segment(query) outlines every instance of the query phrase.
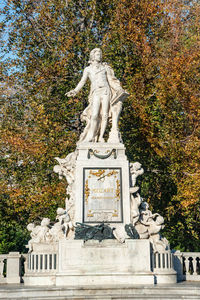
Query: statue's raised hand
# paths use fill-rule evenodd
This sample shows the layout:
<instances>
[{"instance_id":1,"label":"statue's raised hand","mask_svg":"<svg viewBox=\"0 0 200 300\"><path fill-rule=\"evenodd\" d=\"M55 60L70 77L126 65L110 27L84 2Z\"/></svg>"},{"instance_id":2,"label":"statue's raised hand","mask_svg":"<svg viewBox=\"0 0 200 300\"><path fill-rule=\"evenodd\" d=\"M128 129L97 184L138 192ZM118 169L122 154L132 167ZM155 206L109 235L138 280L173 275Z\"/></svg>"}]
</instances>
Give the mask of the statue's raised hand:
<instances>
[{"instance_id":1,"label":"statue's raised hand","mask_svg":"<svg viewBox=\"0 0 200 300\"><path fill-rule=\"evenodd\" d=\"M74 90L70 90L72 91L67 92L65 95L69 97L73 97L78 93Z\"/></svg>"}]
</instances>

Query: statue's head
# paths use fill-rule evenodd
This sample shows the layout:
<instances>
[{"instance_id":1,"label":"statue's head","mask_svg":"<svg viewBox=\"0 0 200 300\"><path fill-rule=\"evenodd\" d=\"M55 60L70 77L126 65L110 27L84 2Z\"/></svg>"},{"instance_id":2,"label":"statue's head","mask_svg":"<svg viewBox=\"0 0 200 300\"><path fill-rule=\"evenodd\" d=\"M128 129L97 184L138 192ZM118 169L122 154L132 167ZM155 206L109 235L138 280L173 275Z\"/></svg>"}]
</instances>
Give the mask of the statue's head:
<instances>
[{"instance_id":1,"label":"statue's head","mask_svg":"<svg viewBox=\"0 0 200 300\"><path fill-rule=\"evenodd\" d=\"M156 222L159 226L160 225L164 224L164 218L163 217L159 215L158 217L157 215Z\"/></svg>"},{"instance_id":2,"label":"statue's head","mask_svg":"<svg viewBox=\"0 0 200 300\"><path fill-rule=\"evenodd\" d=\"M50 219L48 218L43 218L41 222L41 226L48 226L50 223Z\"/></svg>"},{"instance_id":3,"label":"statue's head","mask_svg":"<svg viewBox=\"0 0 200 300\"><path fill-rule=\"evenodd\" d=\"M32 231L35 227L36 226L32 223L29 223L27 226L28 231Z\"/></svg>"},{"instance_id":4,"label":"statue's head","mask_svg":"<svg viewBox=\"0 0 200 300\"><path fill-rule=\"evenodd\" d=\"M146 202L145 201L141 202L141 206L140 204L141 209L146 210L148 210L149 206L150 205Z\"/></svg>"},{"instance_id":5,"label":"statue's head","mask_svg":"<svg viewBox=\"0 0 200 300\"><path fill-rule=\"evenodd\" d=\"M142 165L140 164L142 163L136 162L134 163L132 163L130 164L130 168L136 171L140 169Z\"/></svg>"},{"instance_id":6,"label":"statue's head","mask_svg":"<svg viewBox=\"0 0 200 300\"><path fill-rule=\"evenodd\" d=\"M57 214L60 215L61 215L65 214L65 210L62 208L58 208L57 210Z\"/></svg>"},{"instance_id":7,"label":"statue's head","mask_svg":"<svg viewBox=\"0 0 200 300\"><path fill-rule=\"evenodd\" d=\"M89 64L90 64L94 61L96 60L100 62L102 59L102 50L100 48L97 48L93 49L90 53Z\"/></svg>"}]
</instances>

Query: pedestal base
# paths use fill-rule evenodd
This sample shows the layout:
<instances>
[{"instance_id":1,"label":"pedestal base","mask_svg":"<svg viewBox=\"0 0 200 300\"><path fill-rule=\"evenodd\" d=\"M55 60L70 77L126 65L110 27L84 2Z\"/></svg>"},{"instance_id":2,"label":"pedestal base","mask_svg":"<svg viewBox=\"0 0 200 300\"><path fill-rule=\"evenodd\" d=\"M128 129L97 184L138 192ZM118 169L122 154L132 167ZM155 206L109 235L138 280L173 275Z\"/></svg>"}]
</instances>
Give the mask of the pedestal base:
<instances>
[{"instance_id":1,"label":"pedestal base","mask_svg":"<svg viewBox=\"0 0 200 300\"><path fill-rule=\"evenodd\" d=\"M68 286L80 285L103 284L101 285L132 284L154 284L154 276L152 270L150 243L146 240L126 240L125 244L121 244L115 240L105 240L101 242L91 240L84 243L82 240L73 240L71 241L60 241L59 248L59 261L58 272L56 275L56 285L70 285Z\"/></svg>"},{"instance_id":2,"label":"pedestal base","mask_svg":"<svg viewBox=\"0 0 200 300\"><path fill-rule=\"evenodd\" d=\"M176 283L176 273L173 268L170 252L162 253L162 255L158 254L162 259L156 269L155 253L153 254L149 240L136 240L126 239L125 243L121 244L116 240L104 240L101 242L94 240L90 240L86 242L82 240L68 240L64 239L59 241L59 244L49 245L49 251L40 245L34 245L34 251L29 256L28 269L24 277L24 285L52 285L78 288L79 287L85 287L93 285L99 285L112 287L116 287L120 285L125 285L134 286L139 284L172 283ZM165 269L163 268L164 263Z\"/></svg>"}]
</instances>

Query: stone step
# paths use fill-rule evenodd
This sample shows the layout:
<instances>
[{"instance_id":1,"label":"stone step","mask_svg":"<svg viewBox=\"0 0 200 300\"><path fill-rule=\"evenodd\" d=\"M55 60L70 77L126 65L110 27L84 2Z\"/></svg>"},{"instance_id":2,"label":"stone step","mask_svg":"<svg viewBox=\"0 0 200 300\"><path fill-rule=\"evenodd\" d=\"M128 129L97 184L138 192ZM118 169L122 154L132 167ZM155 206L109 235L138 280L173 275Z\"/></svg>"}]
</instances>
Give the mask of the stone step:
<instances>
[{"instance_id":1,"label":"stone step","mask_svg":"<svg viewBox=\"0 0 200 300\"><path fill-rule=\"evenodd\" d=\"M2 300L6 299L19 300L58 300L56 299L63 300L81 300L85 299L110 300L121 300L130 299L149 300L153 299L160 300L193 299L200 299L200 282L195 283L184 283L170 285L144 286L130 287L126 286L110 287L103 287L91 286L79 288L53 287L41 287L37 286L33 287L25 287L22 285L16 286L8 285L4 286L0 285L0 299Z\"/></svg>"},{"instance_id":2,"label":"stone step","mask_svg":"<svg viewBox=\"0 0 200 300\"><path fill-rule=\"evenodd\" d=\"M72 297L53 297L31 298L20 298L23 300L27 299L28 300L47 300L52 299L57 300L88 300L127 300L137 299L142 300L150 300L154 299L159 300L179 300L183 299L186 300L195 299L199 300L200 299L199 296L188 296L180 295L176 296L174 295L170 295L165 297L164 295L162 296L155 295L153 296L142 296L137 295L129 297L128 298L125 294L122 298L122 296L117 296L109 297L105 296L99 297L91 296L93 297L88 296ZM9 299L7 298L6 298L4 299ZM15 298L12 299L15 300Z\"/></svg>"},{"instance_id":3,"label":"stone step","mask_svg":"<svg viewBox=\"0 0 200 300\"><path fill-rule=\"evenodd\" d=\"M118 295L108 296L104 295L98 296L94 296L86 295L88 296L83 296L61 297L63 296L57 297L41 297L37 298L33 297L29 298L24 298L26 299L31 300L44 300L53 299L58 300L56 299L63 300L87 300L85 299L92 300L130 300L134 299L145 300L150 300L154 299L159 300L179 300L183 299L187 300L194 299L200 299L200 296L198 295L176 295L173 294L169 295L123 295ZM23 298L21 298L21 299L25 299Z\"/></svg>"}]
</instances>

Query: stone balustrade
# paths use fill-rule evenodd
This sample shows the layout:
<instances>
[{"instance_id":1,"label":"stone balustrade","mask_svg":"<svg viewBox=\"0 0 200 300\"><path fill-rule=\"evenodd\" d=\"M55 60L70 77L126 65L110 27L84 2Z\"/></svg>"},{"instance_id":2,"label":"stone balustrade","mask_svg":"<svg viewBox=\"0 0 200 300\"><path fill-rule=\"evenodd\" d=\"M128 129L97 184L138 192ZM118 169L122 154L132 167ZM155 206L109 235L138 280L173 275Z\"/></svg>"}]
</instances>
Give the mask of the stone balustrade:
<instances>
[{"instance_id":1,"label":"stone balustrade","mask_svg":"<svg viewBox=\"0 0 200 300\"><path fill-rule=\"evenodd\" d=\"M57 268L57 254L55 253L40 253L40 254L31 252L33 253L28 254L28 272L36 272L34 273L41 272L52 272L56 270Z\"/></svg>"},{"instance_id":2,"label":"stone balustrade","mask_svg":"<svg viewBox=\"0 0 200 300\"><path fill-rule=\"evenodd\" d=\"M167 251L157 252L153 253L153 271L155 278L155 283L164 283L166 282L166 278L168 278L168 281L171 280L171 283L175 282L177 277L177 275L174 269L173 259L173 255L170 250L165 250Z\"/></svg>"},{"instance_id":3,"label":"stone balustrade","mask_svg":"<svg viewBox=\"0 0 200 300\"><path fill-rule=\"evenodd\" d=\"M174 258L174 265L176 272L177 270L178 277L178 281L184 281L182 280L191 281L200 281L200 252L183 252L177 251L173 254Z\"/></svg>"},{"instance_id":4,"label":"stone balustrade","mask_svg":"<svg viewBox=\"0 0 200 300\"><path fill-rule=\"evenodd\" d=\"M159 252L154 253L154 271L156 270L160 270L173 269L173 263L172 254L170 250L157 253Z\"/></svg>"}]
</instances>

